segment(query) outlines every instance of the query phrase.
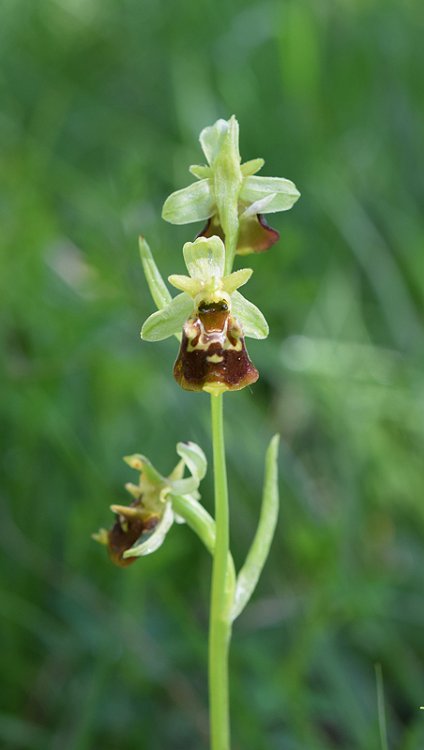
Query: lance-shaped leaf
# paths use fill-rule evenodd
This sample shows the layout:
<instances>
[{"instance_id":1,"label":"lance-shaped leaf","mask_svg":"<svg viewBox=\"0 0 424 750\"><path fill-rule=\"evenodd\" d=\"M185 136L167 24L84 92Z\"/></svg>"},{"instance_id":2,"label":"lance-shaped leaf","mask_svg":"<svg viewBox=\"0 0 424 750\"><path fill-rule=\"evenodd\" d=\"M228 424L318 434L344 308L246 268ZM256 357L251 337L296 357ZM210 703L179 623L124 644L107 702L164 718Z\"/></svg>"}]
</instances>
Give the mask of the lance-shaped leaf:
<instances>
[{"instance_id":1,"label":"lance-shaped leaf","mask_svg":"<svg viewBox=\"0 0 424 750\"><path fill-rule=\"evenodd\" d=\"M141 331L141 338L147 341L160 341L180 332L183 326L193 309L193 303L191 298L187 294L183 293L173 298L167 306L149 316L143 325Z\"/></svg>"},{"instance_id":2,"label":"lance-shaped leaf","mask_svg":"<svg viewBox=\"0 0 424 750\"><path fill-rule=\"evenodd\" d=\"M259 522L256 533L245 562L237 577L234 603L232 611L232 619L235 620L243 610L250 599L255 588L268 555L277 522L279 501L278 484L278 466L277 461L279 440L279 436L275 435L271 440L265 458L265 473L261 512Z\"/></svg>"}]
</instances>

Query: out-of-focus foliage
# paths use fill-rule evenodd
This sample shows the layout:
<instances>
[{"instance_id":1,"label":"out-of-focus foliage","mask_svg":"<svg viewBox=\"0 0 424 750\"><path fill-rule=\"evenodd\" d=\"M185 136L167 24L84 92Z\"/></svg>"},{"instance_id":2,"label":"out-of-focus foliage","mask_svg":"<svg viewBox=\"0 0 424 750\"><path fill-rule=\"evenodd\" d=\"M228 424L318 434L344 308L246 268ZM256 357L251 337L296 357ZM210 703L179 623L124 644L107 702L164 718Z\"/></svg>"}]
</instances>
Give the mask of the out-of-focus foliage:
<instances>
[{"instance_id":1,"label":"out-of-focus foliage","mask_svg":"<svg viewBox=\"0 0 424 750\"><path fill-rule=\"evenodd\" d=\"M126 570L114 569L89 534L110 520L108 505L124 501L128 471L120 456L139 451L147 453L164 474L172 468L177 440L195 440L210 454L207 395L181 392L170 374L178 342L150 345L139 342L139 325L153 309L138 259L137 234L145 234L164 274L183 272L182 243L193 238L195 227L173 227L160 220L161 203L170 192L192 182L186 166L199 160L198 131L218 118L238 114L243 159L265 156L267 173L287 176L298 184L303 197L289 214L274 217L282 239L267 255L252 257L251 299L262 308L272 328L268 341L248 344L262 379L250 391L226 396L234 554L242 562L257 520L265 445L273 431L281 431L281 514L276 539L255 599L237 623L231 664L234 750L375 750L380 749L374 664L382 664L390 748L420 750L424 747L423 680L424 633L424 449L423 312L424 308L422 118L424 59L422 3L405 0L219 0L119 0L3 0L0 11L1 417L1 678L0 745L7 750L165 750L199 750L207 748L206 641L210 559L186 527L174 527L161 551ZM203 485L204 503L211 509L211 480Z\"/></svg>"}]
</instances>

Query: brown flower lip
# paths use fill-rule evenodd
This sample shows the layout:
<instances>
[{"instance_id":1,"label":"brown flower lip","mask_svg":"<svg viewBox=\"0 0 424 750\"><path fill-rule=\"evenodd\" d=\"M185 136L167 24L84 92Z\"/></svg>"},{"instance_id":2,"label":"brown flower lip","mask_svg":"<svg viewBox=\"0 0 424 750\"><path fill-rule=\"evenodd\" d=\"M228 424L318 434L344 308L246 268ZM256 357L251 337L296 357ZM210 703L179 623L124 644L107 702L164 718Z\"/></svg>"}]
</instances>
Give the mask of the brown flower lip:
<instances>
[{"instance_id":1,"label":"brown flower lip","mask_svg":"<svg viewBox=\"0 0 424 750\"><path fill-rule=\"evenodd\" d=\"M143 512L141 500L135 500L128 508L121 506L111 506L120 512L116 512L116 520L113 526L107 533L108 541L107 545L110 558L115 564L121 567L126 567L134 562L139 558L137 556L124 558L122 555L136 543L143 533L153 531L160 519L157 515Z\"/></svg>"},{"instance_id":2,"label":"brown flower lip","mask_svg":"<svg viewBox=\"0 0 424 750\"><path fill-rule=\"evenodd\" d=\"M229 313L227 302L217 302L210 303L200 302L197 311L188 320L184 326L180 350L174 366L174 378L184 390L218 392L228 390L239 390L257 381L259 374L248 356L241 327L237 320Z\"/></svg>"},{"instance_id":3,"label":"brown flower lip","mask_svg":"<svg viewBox=\"0 0 424 750\"><path fill-rule=\"evenodd\" d=\"M253 253L260 253L266 251L279 240L280 236L279 232L271 227L267 222L263 214L256 214L243 218L240 222L236 253L240 255L245 255ZM205 226L197 237L203 236L210 237L217 234L224 242L225 236L216 214L208 219Z\"/></svg>"}]
</instances>

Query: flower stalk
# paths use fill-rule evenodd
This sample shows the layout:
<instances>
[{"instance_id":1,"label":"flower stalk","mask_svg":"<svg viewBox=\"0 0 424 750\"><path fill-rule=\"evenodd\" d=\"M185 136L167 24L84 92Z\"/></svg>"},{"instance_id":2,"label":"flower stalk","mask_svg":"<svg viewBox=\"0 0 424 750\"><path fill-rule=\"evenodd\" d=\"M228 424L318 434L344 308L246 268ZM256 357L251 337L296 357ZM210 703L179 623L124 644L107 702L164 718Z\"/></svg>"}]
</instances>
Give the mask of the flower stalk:
<instances>
[{"instance_id":1,"label":"flower stalk","mask_svg":"<svg viewBox=\"0 0 424 750\"><path fill-rule=\"evenodd\" d=\"M229 694L228 658L231 634L231 613L233 601L227 586L228 577L229 533L229 517L228 494L223 421L223 394L211 395L211 416L215 497L215 510L216 538L213 562L211 596L209 639L209 681L211 750L229 750L230 746Z\"/></svg>"}]
</instances>

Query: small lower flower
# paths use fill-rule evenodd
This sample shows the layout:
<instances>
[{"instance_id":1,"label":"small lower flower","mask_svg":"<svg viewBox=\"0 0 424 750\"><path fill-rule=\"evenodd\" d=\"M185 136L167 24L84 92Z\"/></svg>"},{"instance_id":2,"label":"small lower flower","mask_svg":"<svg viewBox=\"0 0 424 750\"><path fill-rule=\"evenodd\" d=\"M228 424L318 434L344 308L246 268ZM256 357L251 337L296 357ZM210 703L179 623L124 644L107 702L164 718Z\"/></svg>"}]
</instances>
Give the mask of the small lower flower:
<instances>
[{"instance_id":1,"label":"small lower flower","mask_svg":"<svg viewBox=\"0 0 424 750\"><path fill-rule=\"evenodd\" d=\"M178 443L177 452L181 459L169 476L165 478L155 469L147 458L139 454L129 456L124 459L132 468L140 472L139 484L127 483L125 488L134 498L130 506L115 505L110 506L116 517L115 523L110 530L102 529L92 535L95 540L107 547L112 562L121 567L126 567L134 562L138 557L148 555L160 547L175 520L182 521L175 514L172 507L172 496L199 499L198 487L206 472L206 459L202 450L195 443ZM185 466L190 470L191 477L183 478Z\"/></svg>"},{"instance_id":2,"label":"small lower flower","mask_svg":"<svg viewBox=\"0 0 424 750\"><path fill-rule=\"evenodd\" d=\"M141 501L135 501L129 506L112 505L111 509L116 515L116 520L114 525L109 531L101 530L100 534L101 538L99 536L95 537L98 541L105 541L112 561L119 566L127 566L134 562L137 558L136 556L124 557L124 553L132 547L142 536L153 532L160 522L161 518L159 514L151 514L144 508Z\"/></svg>"}]
</instances>

